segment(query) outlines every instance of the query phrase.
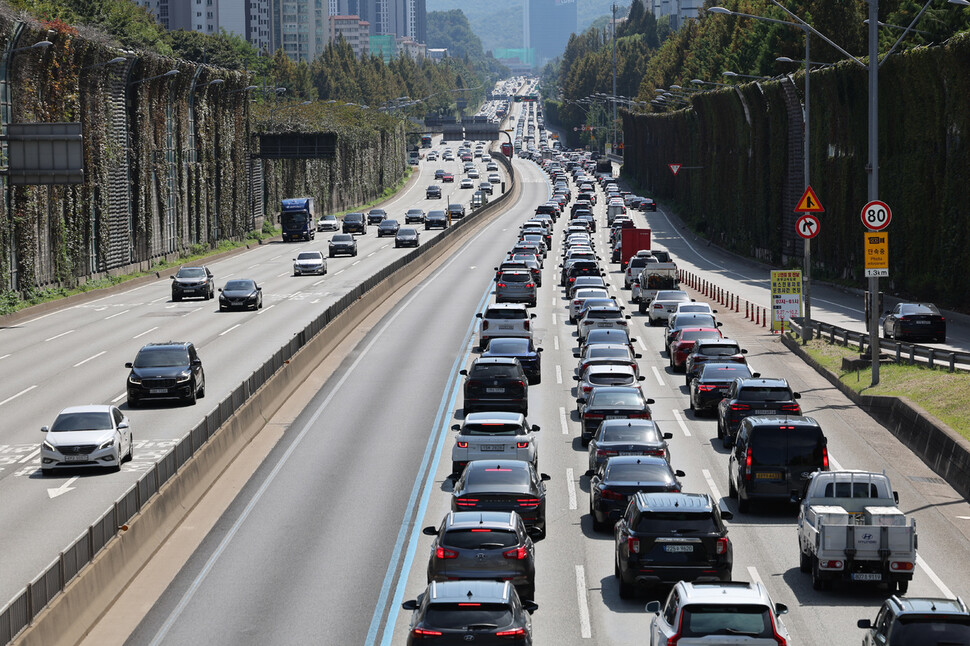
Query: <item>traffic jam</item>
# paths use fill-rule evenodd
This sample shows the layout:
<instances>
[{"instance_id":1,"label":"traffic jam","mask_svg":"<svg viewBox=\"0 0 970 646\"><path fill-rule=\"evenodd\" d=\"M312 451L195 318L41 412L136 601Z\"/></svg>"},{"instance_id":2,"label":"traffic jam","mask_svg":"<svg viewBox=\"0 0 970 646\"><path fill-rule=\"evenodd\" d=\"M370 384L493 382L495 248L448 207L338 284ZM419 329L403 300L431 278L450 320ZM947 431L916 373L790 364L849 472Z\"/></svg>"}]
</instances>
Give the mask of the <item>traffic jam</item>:
<instances>
[{"instance_id":1,"label":"traffic jam","mask_svg":"<svg viewBox=\"0 0 970 646\"><path fill-rule=\"evenodd\" d=\"M450 512L422 532L432 538L427 566L427 589L401 606L412 612L406 643L543 643L534 635L531 615L538 610L536 562L549 531L563 531L547 522L546 488L557 486L543 469L538 440L558 424L530 410L530 392L552 376L551 365L543 366L536 303L555 301L559 319L574 327L574 374L561 376L556 365L556 383L573 383L573 412L563 426L587 453L588 469L576 475L589 485L588 514L594 532L613 538L614 582L620 599L642 599L650 644L790 644L785 605L773 602L764 583L733 571L735 546L728 531L756 506L797 507L798 568L816 590L863 584L876 585L889 596L906 594L917 562L915 522L897 509L898 497L885 473L842 470L830 460L824 428L813 418L803 415L799 393L780 375L762 374L748 362L748 350L731 337L714 306L691 297L681 286L674 257L654 241L637 212L656 211L656 203L621 190L609 166L584 153L548 147L544 133L540 149L528 142L518 156L534 161L548 174L552 195L521 223L517 242L496 262L493 297L477 316L477 345L465 370L453 443L441 460L451 459L450 493ZM691 416L716 420L716 443L726 449L727 497L685 489L673 437L654 420L651 397L639 362L646 347L636 334L648 335L661 346L671 374L688 388ZM859 620L868 640L889 627ZM970 618L944 634L966 636Z\"/></svg>"}]
</instances>

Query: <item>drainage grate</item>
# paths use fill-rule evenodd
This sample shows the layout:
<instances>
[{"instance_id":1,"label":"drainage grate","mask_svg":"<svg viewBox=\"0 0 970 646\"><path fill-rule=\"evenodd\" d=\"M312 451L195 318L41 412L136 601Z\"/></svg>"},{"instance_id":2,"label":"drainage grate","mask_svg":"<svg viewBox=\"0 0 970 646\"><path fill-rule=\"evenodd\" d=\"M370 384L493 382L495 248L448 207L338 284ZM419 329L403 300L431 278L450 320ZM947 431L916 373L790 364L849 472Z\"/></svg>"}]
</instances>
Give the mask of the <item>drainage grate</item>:
<instances>
[{"instance_id":1,"label":"drainage grate","mask_svg":"<svg viewBox=\"0 0 970 646\"><path fill-rule=\"evenodd\" d=\"M948 483L943 479L939 477L927 477L909 476L908 478L912 481L917 482L933 484L940 484L944 485Z\"/></svg>"}]
</instances>

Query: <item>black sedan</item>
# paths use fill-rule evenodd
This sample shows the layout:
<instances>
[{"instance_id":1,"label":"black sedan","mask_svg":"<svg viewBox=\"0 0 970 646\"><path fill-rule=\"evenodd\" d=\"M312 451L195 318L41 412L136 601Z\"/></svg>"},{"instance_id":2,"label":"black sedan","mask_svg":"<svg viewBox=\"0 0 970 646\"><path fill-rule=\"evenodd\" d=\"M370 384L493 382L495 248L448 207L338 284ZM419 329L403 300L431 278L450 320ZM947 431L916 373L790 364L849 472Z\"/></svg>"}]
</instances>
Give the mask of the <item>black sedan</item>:
<instances>
[{"instance_id":1,"label":"black sedan","mask_svg":"<svg viewBox=\"0 0 970 646\"><path fill-rule=\"evenodd\" d=\"M417 208L412 208L407 211L405 215L405 224L419 223L423 223L425 219L425 213L423 209Z\"/></svg>"},{"instance_id":2,"label":"black sedan","mask_svg":"<svg viewBox=\"0 0 970 646\"><path fill-rule=\"evenodd\" d=\"M641 198L637 207L641 211L650 211L657 212L657 207L656 202L652 198L645 197Z\"/></svg>"},{"instance_id":3,"label":"black sedan","mask_svg":"<svg viewBox=\"0 0 970 646\"><path fill-rule=\"evenodd\" d=\"M703 365L698 376L691 380L690 391L690 409L698 416L703 412L716 412L718 405L727 393L729 387L736 377L744 378L759 377L761 373L751 373L749 365L742 363L733 363L710 362Z\"/></svg>"},{"instance_id":4,"label":"black sedan","mask_svg":"<svg viewBox=\"0 0 970 646\"><path fill-rule=\"evenodd\" d=\"M224 288L220 288L219 306L221 312L234 308L252 309L256 310L263 307L263 298L261 289L253 279L237 279L228 281Z\"/></svg>"},{"instance_id":5,"label":"black sedan","mask_svg":"<svg viewBox=\"0 0 970 646\"><path fill-rule=\"evenodd\" d=\"M606 386L594 388L588 396L578 398L577 403L579 407L581 422L581 442L583 446L588 446L600 423L609 419L652 419L651 410L649 405L655 403L653 399L645 398L639 386Z\"/></svg>"},{"instance_id":6,"label":"black sedan","mask_svg":"<svg viewBox=\"0 0 970 646\"><path fill-rule=\"evenodd\" d=\"M886 312L882 320L883 337L887 339L904 340L926 340L944 343L946 339L946 323L945 318L933 303L899 303L893 309Z\"/></svg>"},{"instance_id":7,"label":"black sedan","mask_svg":"<svg viewBox=\"0 0 970 646\"><path fill-rule=\"evenodd\" d=\"M497 337L491 340L487 350L482 353L481 357L512 357L517 358L526 375L530 385L539 384L541 380L541 356L542 348L536 348L530 338Z\"/></svg>"},{"instance_id":8,"label":"black sedan","mask_svg":"<svg viewBox=\"0 0 970 646\"><path fill-rule=\"evenodd\" d=\"M533 538L540 539L544 537L546 528L545 482L551 478L547 475L537 473L531 462L512 460L507 461L473 460L466 467L454 485L451 506L452 511L515 511L520 515Z\"/></svg>"},{"instance_id":9,"label":"black sedan","mask_svg":"<svg viewBox=\"0 0 970 646\"><path fill-rule=\"evenodd\" d=\"M448 221L447 214L442 210L432 210L427 213L424 225L425 230L428 230L432 228L437 228L446 229L448 226Z\"/></svg>"},{"instance_id":10,"label":"black sedan","mask_svg":"<svg viewBox=\"0 0 970 646\"><path fill-rule=\"evenodd\" d=\"M601 423L589 446L589 469L595 469L612 457L623 455L645 455L662 457L670 463L670 452L666 441L673 438L672 433L662 432L656 422L649 420L621 420L608 420Z\"/></svg>"},{"instance_id":11,"label":"black sedan","mask_svg":"<svg viewBox=\"0 0 970 646\"><path fill-rule=\"evenodd\" d=\"M398 221L394 219L384 219L379 224L377 233L378 237L391 236L395 236L400 228L400 225Z\"/></svg>"},{"instance_id":12,"label":"black sedan","mask_svg":"<svg viewBox=\"0 0 970 646\"><path fill-rule=\"evenodd\" d=\"M335 234L329 242L329 257L334 257L342 254L344 255L357 256L357 243L355 238L350 234Z\"/></svg>"},{"instance_id":13,"label":"black sedan","mask_svg":"<svg viewBox=\"0 0 970 646\"><path fill-rule=\"evenodd\" d=\"M418 598L405 601L401 608L413 611L407 643L408 646L431 643L438 644L504 644L508 643L533 644L531 613L539 608L532 600L519 600L512 585L505 581L478 581L458 581L432 582Z\"/></svg>"},{"instance_id":14,"label":"black sedan","mask_svg":"<svg viewBox=\"0 0 970 646\"><path fill-rule=\"evenodd\" d=\"M398 230L395 236L395 248L408 246L415 247L419 246L420 242L420 235L417 229L410 227L405 227L398 229Z\"/></svg>"},{"instance_id":15,"label":"black sedan","mask_svg":"<svg viewBox=\"0 0 970 646\"><path fill-rule=\"evenodd\" d=\"M665 458L653 456L619 456L610 458L596 469L587 471L586 475L590 477L590 497L589 508L594 531L604 531L611 529L626 508L631 498L638 492L681 492L681 484L677 478L685 476L684 472L679 470L674 472Z\"/></svg>"},{"instance_id":16,"label":"black sedan","mask_svg":"<svg viewBox=\"0 0 970 646\"><path fill-rule=\"evenodd\" d=\"M424 534L436 537L431 546L431 556L428 563L427 578L429 583L433 581L490 579L512 581L522 599L534 599L535 587L535 558L534 545L522 519L516 512L457 512L447 514L439 527L430 526L423 529Z\"/></svg>"},{"instance_id":17,"label":"black sedan","mask_svg":"<svg viewBox=\"0 0 970 646\"><path fill-rule=\"evenodd\" d=\"M376 208L372 209L368 212L367 219L368 224L379 224L384 221L387 217L386 211L384 209Z\"/></svg>"}]
</instances>

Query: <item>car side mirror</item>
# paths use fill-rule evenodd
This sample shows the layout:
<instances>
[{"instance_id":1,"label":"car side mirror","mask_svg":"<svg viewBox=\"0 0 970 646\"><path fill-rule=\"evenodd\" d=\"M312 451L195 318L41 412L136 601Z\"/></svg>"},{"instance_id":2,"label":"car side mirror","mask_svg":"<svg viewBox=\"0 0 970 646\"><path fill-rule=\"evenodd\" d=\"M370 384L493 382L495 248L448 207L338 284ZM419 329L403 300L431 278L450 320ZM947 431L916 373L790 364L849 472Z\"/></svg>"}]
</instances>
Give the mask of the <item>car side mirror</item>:
<instances>
[{"instance_id":1,"label":"car side mirror","mask_svg":"<svg viewBox=\"0 0 970 646\"><path fill-rule=\"evenodd\" d=\"M543 348L541 347L537 348L536 347L536 352L539 353L543 352Z\"/></svg>"},{"instance_id":2,"label":"car side mirror","mask_svg":"<svg viewBox=\"0 0 970 646\"><path fill-rule=\"evenodd\" d=\"M677 470L675 471L674 472L675 476L680 477L678 478L684 477L686 476L685 472L681 470Z\"/></svg>"},{"instance_id":3,"label":"car side mirror","mask_svg":"<svg viewBox=\"0 0 970 646\"><path fill-rule=\"evenodd\" d=\"M696 299L692 298L691 299L690 298L691 302L696 302Z\"/></svg>"},{"instance_id":4,"label":"car side mirror","mask_svg":"<svg viewBox=\"0 0 970 646\"><path fill-rule=\"evenodd\" d=\"M725 509L721 509L720 512L721 518L724 520L731 520L735 517L734 516L732 511Z\"/></svg>"},{"instance_id":5,"label":"car side mirror","mask_svg":"<svg viewBox=\"0 0 970 646\"><path fill-rule=\"evenodd\" d=\"M574 375L572 378L573 380L578 382L580 380L579 376Z\"/></svg>"},{"instance_id":6,"label":"car side mirror","mask_svg":"<svg viewBox=\"0 0 970 646\"><path fill-rule=\"evenodd\" d=\"M463 376L467 376L468 372L466 369L463 369L458 373Z\"/></svg>"},{"instance_id":7,"label":"car side mirror","mask_svg":"<svg viewBox=\"0 0 970 646\"><path fill-rule=\"evenodd\" d=\"M123 421L119 423L117 428L120 430L129 428L129 424L127 421Z\"/></svg>"},{"instance_id":8,"label":"car side mirror","mask_svg":"<svg viewBox=\"0 0 970 646\"><path fill-rule=\"evenodd\" d=\"M790 502L797 505L801 502L801 498L798 491L794 489L790 491Z\"/></svg>"},{"instance_id":9,"label":"car side mirror","mask_svg":"<svg viewBox=\"0 0 970 646\"><path fill-rule=\"evenodd\" d=\"M524 610L525 610L531 614L535 612L539 607L537 603L533 601L529 600L524 600L521 602Z\"/></svg>"},{"instance_id":10,"label":"car side mirror","mask_svg":"<svg viewBox=\"0 0 970 646\"><path fill-rule=\"evenodd\" d=\"M533 314L530 314L530 318L532 319L536 318L536 314L535 313L531 313Z\"/></svg>"},{"instance_id":11,"label":"car side mirror","mask_svg":"<svg viewBox=\"0 0 970 646\"><path fill-rule=\"evenodd\" d=\"M651 398L646 399L646 401L647 404L654 404L655 402L655 400Z\"/></svg>"},{"instance_id":12,"label":"car side mirror","mask_svg":"<svg viewBox=\"0 0 970 646\"><path fill-rule=\"evenodd\" d=\"M423 534L431 536L436 536L438 532L437 528L434 526L428 526L422 529Z\"/></svg>"},{"instance_id":13,"label":"car side mirror","mask_svg":"<svg viewBox=\"0 0 970 646\"><path fill-rule=\"evenodd\" d=\"M715 322L715 326L717 327L721 327L723 324L721 322L717 322L716 324Z\"/></svg>"},{"instance_id":14,"label":"car side mirror","mask_svg":"<svg viewBox=\"0 0 970 646\"><path fill-rule=\"evenodd\" d=\"M221 292L219 293L223 292L223 288L218 288L218 292Z\"/></svg>"},{"instance_id":15,"label":"car side mirror","mask_svg":"<svg viewBox=\"0 0 970 646\"><path fill-rule=\"evenodd\" d=\"M584 475L588 477L592 477L596 475L596 470L592 469L590 469L586 471Z\"/></svg>"},{"instance_id":16,"label":"car side mirror","mask_svg":"<svg viewBox=\"0 0 970 646\"><path fill-rule=\"evenodd\" d=\"M646 613L653 613L659 615L661 608L660 602L655 600L656 601L651 601L646 604L645 609Z\"/></svg>"},{"instance_id":17,"label":"car side mirror","mask_svg":"<svg viewBox=\"0 0 970 646\"><path fill-rule=\"evenodd\" d=\"M872 628L872 623L870 619L858 619L857 622L857 628L868 629Z\"/></svg>"},{"instance_id":18,"label":"car side mirror","mask_svg":"<svg viewBox=\"0 0 970 646\"><path fill-rule=\"evenodd\" d=\"M133 365L131 362L126 362L125 365L125 367L130 369L131 367L132 369Z\"/></svg>"},{"instance_id":19,"label":"car side mirror","mask_svg":"<svg viewBox=\"0 0 970 646\"><path fill-rule=\"evenodd\" d=\"M574 352L573 355L574 358L580 358L581 356L581 354L577 352Z\"/></svg>"},{"instance_id":20,"label":"car side mirror","mask_svg":"<svg viewBox=\"0 0 970 646\"><path fill-rule=\"evenodd\" d=\"M460 427L461 428L459 424L455 424L450 428L454 431L460 431Z\"/></svg>"},{"instance_id":21,"label":"car side mirror","mask_svg":"<svg viewBox=\"0 0 970 646\"><path fill-rule=\"evenodd\" d=\"M892 492L894 501L898 506L899 500L899 498L897 490Z\"/></svg>"},{"instance_id":22,"label":"car side mirror","mask_svg":"<svg viewBox=\"0 0 970 646\"><path fill-rule=\"evenodd\" d=\"M747 354L749 352L745 349L741 349L741 353L743 354Z\"/></svg>"},{"instance_id":23,"label":"car side mirror","mask_svg":"<svg viewBox=\"0 0 970 646\"><path fill-rule=\"evenodd\" d=\"M39 430L44 433L48 433L50 429L49 426L44 426Z\"/></svg>"},{"instance_id":24,"label":"car side mirror","mask_svg":"<svg viewBox=\"0 0 970 646\"><path fill-rule=\"evenodd\" d=\"M780 603L775 603L775 613L778 615L787 614L789 610L786 604Z\"/></svg>"},{"instance_id":25,"label":"car side mirror","mask_svg":"<svg viewBox=\"0 0 970 646\"><path fill-rule=\"evenodd\" d=\"M761 374L762 373L754 372L756 373L752 373L752 377L755 378L760 378Z\"/></svg>"},{"instance_id":26,"label":"car side mirror","mask_svg":"<svg viewBox=\"0 0 970 646\"><path fill-rule=\"evenodd\" d=\"M586 402L585 398L579 397L576 399L576 403L579 404L583 404Z\"/></svg>"},{"instance_id":27,"label":"car side mirror","mask_svg":"<svg viewBox=\"0 0 970 646\"><path fill-rule=\"evenodd\" d=\"M201 359L196 358L196 359L191 360L190 365L194 367L198 367L202 366L202 362Z\"/></svg>"},{"instance_id":28,"label":"car side mirror","mask_svg":"<svg viewBox=\"0 0 970 646\"><path fill-rule=\"evenodd\" d=\"M545 473L541 473L540 476L540 480L544 482L550 481L552 477Z\"/></svg>"},{"instance_id":29,"label":"car side mirror","mask_svg":"<svg viewBox=\"0 0 970 646\"><path fill-rule=\"evenodd\" d=\"M800 399L801 397L801 393L797 392L793 393L793 398L796 399Z\"/></svg>"},{"instance_id":30,"label":"car side mirror","mask_svg":"<svg viewBox=\"0 0 970 646\"><path fill-rule=\"evenodd\" d=\"M631 337L629 340L631 344L636 342L638 340L634 337ZM640 358L639 355L638 358Z\"/></svg>"},{"instance_id":31,"label":"car side mirror","mask_svg":"<svg viewBox=\"0 0 970 646\"><path fill-rule=\"evenodd\" d=\"M631 315L625 315L624 319L630 320L632 318Z\"/></svg>"},{"instance_id":32,"label":"car side mirror","mask_svg":"<svg viewBox=\"0 0 970 646\"><path fill-rule=\"evenodd\" d=\"M533 424L530 430L533 432L539 432L541 429L542 428L538 425Z\"/></svg>"},{"instance_id":33,"label":"car side mirror","mask_svg":"<svg viewBox=\"0 0 970 646\"><path fill-rule=\"evenodd\" d=\"M480 319L483 318L483 314L481 313L476 313L475 317Z\"/></svg>"},{"instance_id":34,"label":"car side mirror","mask_svg":"<svg viewBox=\"0 0 970 646\"><path fill-rule=\"evenodd\" d=\"M402 608L406 610L417 610L418 606L417 600L408 600L402 603Z\"/></svg>"},{"instance_id":35,"label":"car side mirror","mask_svg":"<svg viewBox=\"0 0 970 646\"><path fill-rule=\"evenodd\" d=\"M669 432L665 432L663 433L662 434L662 438L665 440L673 439L673 434Z\"/></svg>"},{"instance_id":36,"label":"car side mirror","mask_svg":"<svg viewBox=\"0 0 970 646\"><path fill-rule=\"evenodd\" d=\"M175 280L175 276L173 275L171 275L170 278L171 280Z\"/></svg>"}]
</instances>

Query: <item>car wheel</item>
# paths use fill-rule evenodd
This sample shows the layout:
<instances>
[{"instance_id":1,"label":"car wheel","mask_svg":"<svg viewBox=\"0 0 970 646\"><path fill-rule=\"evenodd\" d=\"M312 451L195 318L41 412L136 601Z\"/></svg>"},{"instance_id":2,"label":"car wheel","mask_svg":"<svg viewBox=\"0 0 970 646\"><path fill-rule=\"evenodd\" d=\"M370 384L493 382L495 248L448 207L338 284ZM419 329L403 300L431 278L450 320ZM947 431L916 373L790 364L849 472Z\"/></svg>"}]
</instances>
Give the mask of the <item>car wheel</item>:
<instances>
[{"instance_id":1,"label":"car wheel","mask_svg":"<svg viewBox=\"0 0 970 646\"><path fill-rule=\"evenodd\" d=\"M201 388L197 391L197 397L200 398L204 398L206 394L206 386L205 381L203 376L202 384Z\"/></svg>"},{"instance_id":2,"label":"car wheel","mask_svg":"<svg viewBox=\"0 0 970 646\"><path fill-rule=\"evenodd\" d=\"M452 474L456 474L456 476L460 476L463 468L460 462L452 461Z\"/></svg>"},{"instance_id":3,"label":"car wheel","mask_svg":"<svg viewBox=\"0 0 970 646\"><path fill-rule=\"evenodd\" d=\"M173 294L172 298L173 302L181 302L182 299L181 296L175 295Z\"/></svg>"},{"instance_id":4,"label":"car wheel","mask_svg":"<svg viewBox=\"0 0 970 646\"><path fill-rule=\"evenodd\" d=\"M129 409L139 408L139 403L137 399L130 396L127 399L127 404Z\"/></svg>"},{"instance_id":5,"label":"car wheel","mask_svg":"<svg viewBox=\"0 0 970 646\"><path fill-rule=\"evenodd\" d=\"M695 407L692 396L689 396L689 407L690 411L695 413L696 416L698 412Z\"/></svg>"},{"instance_id":6,"label":"car wheel","mask_svg":"<svg viewBox=\"0 0 970 646\"><path fill-rule=\"evenodd\" d=\"M195 405L197 402L197 392L195 382L190 389L190 393L185 402L189 405Z\"/></svg>"},{"instance_id":7,"label":"car wheel","mask_svg":"<svg viewBox=\"0 0 970 646\"><path fill-rule=\"evenodd\" d=\"M397 248L398 248L401 246L397 243L395 243L394 247Z\"/></svg>"},{"instance_id":8,"label":"car wheel","mask_svg":"<svg viewBox=\"0 0 970 646\"><path fill-rule=\"evenodd\" d=\"M581 435L580 439L581 445L584 447L588 447L589 443L590 443L591 439Z\"/></svg>"},{"instance_id":9,"label":"car wheel","mask_svg":"<svg viewBox=\"0 0 970 646\"><path fill-rule=\"evenodd\" d=\"M750 509L750 501L746 498L741 497L740 491L736 489L736 496L739 513L748 513Z\"/></svg>"},{"instance_id":10,"label":"car wheel","mask_svg":"<svg viewBox=\"0 0 970 646\"><path fill-rule=\"evenodd\" d=\"M811 572L812 564L811 560L811 556L800 549L800 555L799 568L802 573L807 573Z\"/></svg>"},{"instance_id":11,"label":"car wheel","mask_svg":"<svg viewBox=\"0 0 970 646\"><path fill-rule=\"evenodd\" d=\"M334 258L335 256L335 254L333 253L328 253L328 257L330 258Z\"/></svg>"},{"instance_id":12,"label":"car wheel","mask_svg":"<svg viewBox=\"0 0 970 646\"><path fill-rule=\"evenodd\" d=\"M357 250L355 249L351 255L354 257L356 257L358 254Z\"/></svg>"},{"instance_id":13,"label":"car wheel","mask_svg":"<svg viewBox=\"0 0 970 646\"><path fill-rule=\"evenodd\" d=\"M821 577L819 570L819 565L817 557L813 556L811 559L812 586L814 590L822 590L825 586L825 582Z\"/></svg>"},{"instance_id":14,"label":"car wheel","mask_svg":"<svg viewBox=\"0 0 970 646\"><path fill-rule=\"evenodd\" d=\"M737 496L737 490L733 479L731 476L731 468L729 463L727 476L728 482L728 488L729 498L733 498Z\"/></svg>"},{"instance_id":15,"label":"car wheel","mask_svg":"<svg viewBox=\"0 0 970 646\"><path fill-rule=\"evenodd\" d=\"M895 588L899 595L905 595L908 591L909 581L905 580L900 580L895 582Z\"/></svg>"},{"instance_id":16,"label":"car wheel","mask_svg":"<svg viewBox=\"0 0 970 646\"><path fill-rule=\"evenodd\" d=\"M520 599L527 600L534 600L535 596L535 586L534 581L533 583L522 588L522 591L520 595Z\"/></svg>"},{"instance_id":17,"label":"car wheel","mask_svg":"<svg viewBox=\"0 0 970 646\"><path fill-rule=\"evenodd\" d=\"M599 521L594 511L592 506L592 502L590 502L589 507L589 512L592 522L592 528L594 532L599 532L601 533L607 531L606 523Z\"/></svg>"},{"instance_id":18,"label":"car wheel","mask_svg":"<svg viewBox=\"0 0 970 646\"><path fill-rule=\"evenodd\" d=\"M221 312L228 311L228 307L220 305L220 308L219 308Z\"/></svg>"}]
</instances>

